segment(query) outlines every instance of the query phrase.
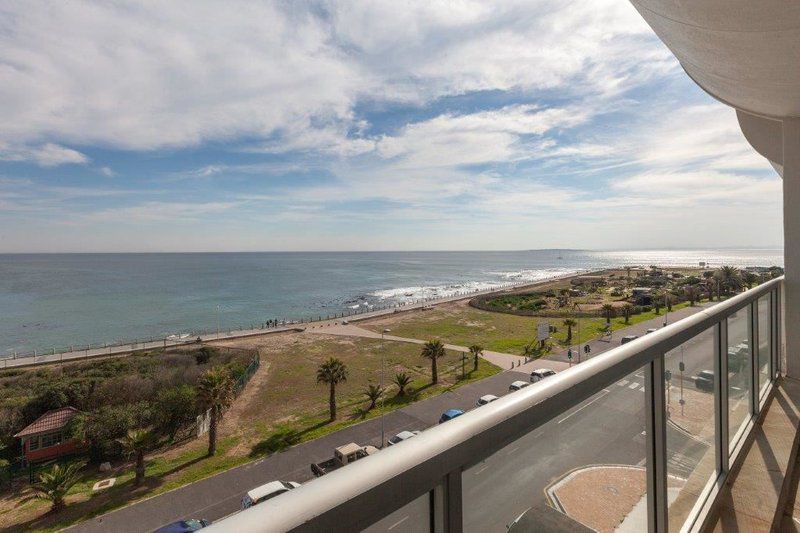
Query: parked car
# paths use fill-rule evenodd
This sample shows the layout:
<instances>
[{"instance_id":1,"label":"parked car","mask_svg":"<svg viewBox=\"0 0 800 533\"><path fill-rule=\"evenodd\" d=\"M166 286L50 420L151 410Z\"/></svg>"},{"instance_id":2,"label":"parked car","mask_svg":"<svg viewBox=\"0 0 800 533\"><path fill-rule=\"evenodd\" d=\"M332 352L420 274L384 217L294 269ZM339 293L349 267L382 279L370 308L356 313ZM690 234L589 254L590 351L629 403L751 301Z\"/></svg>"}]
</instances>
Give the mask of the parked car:
<instances>
[{"instance_id":1,"label":"parked car","mask_svg":"<svg viewBox=\"0 0 800 533\"><path fill-rule=\"evenodd\" d=\"M476 405L477 406L479 407L487 404L499 399L497 396L489 394L490 395L485 395L481 397L477 400Z\"/></svg>"},{"instance_id":2,"label":"parked car","mask_svg":"<svg viewBox=\"0 0 800 533\"><path fill-rule=\"evenodd\" d=\"M295 482L277 481L272 481L249 491L241 500L242 509L246 509L294 489L301 485Z\"/></svg>"},{"instance_id":3,"label":"parked car","mask_svg":"<svg viewBox=\"0 0 800 533\"><path fill-rule=\"evenodd\" d=\"M339 468L380 451L376 447L368 445L366 446L361 446L355 443L351 443L338 447L334 451L334 456L327 460L317 464L311 464L312 472L317 478Z\"/></svg>"},{"instance_id":4,"label":"parked car","mask_svg":"<svg viewBox=\"0 0 800 533\"><path fill-rule=\"evenodd\" d=\"M645 334L648 334L656 332L659 329L657 328L648 328Z\"/></svg>"},{"instance_id":5,"label":"parked car","mask_svg":"<svg viewBox=\"0 0 800 533\"><path fill-rule=\"evenodd\" d=\"M526 387L530 385L530 383L529 382L521 381L514 381L509 387L509 391L514 392Z\"/></svg>"},{"instance_id":6,"label":"parked car","mask_svg":"<svg viewBox=\"0 0 800 533\"><path fill-rule=\"evenodd\" d=\"M207 527L212 522L204 519L188 519L174 522L157 529L155 533L189 533Z\"/></svg>"},{"instance_id":7,"label":"parked car","mask_svg":"<svg viewBox=\"0 0 800 533\"><path fill-rule=\"evenodd\" d=\"M714 375L713 371L709 370L701 370L694 378L695 387L700 390L709 392L713 391L714 387Z\"/></svg>"},{"instance_id":8,"label":"parked car","mask_svg":"<svg viewBox=\"0 0 800 533\"><path fill-rule=\"evenodd\" d=\"M420 434L420 431L403 431L388 440L388 445L390 446L401 442L409 439Z\"/></svg>"},{"instance_id":9,"label":"parked car","mask_svg":"<svg viewBox=\"0 0 800 533\"><path fill-rule=\"evenodd\" d=\"M627 335L621 338L620 344L625 344L632 341L637 339L639 337L636 335Z\"/></svg>"},{"instance_id":10,"label":"parked car","mask_svg":"<svg viewBox=\"0 0 800 533\"><path fill-rule=\"evenodd\" d=\"M455 409L449 409L440 416L439 422L440 424L446 422L464 414L463 410Z\"/></svg>"},{"instance_id":11,"label":"parked car","mask_svg":"<svg viewBox=\"0 0 800 533\"><path fill-rule=\"evenodd\" d=\"M539 368L533 370L530 375L530 382L535 383L556 374L554 370L546 368Z\"/></svg>"}]
</instances>

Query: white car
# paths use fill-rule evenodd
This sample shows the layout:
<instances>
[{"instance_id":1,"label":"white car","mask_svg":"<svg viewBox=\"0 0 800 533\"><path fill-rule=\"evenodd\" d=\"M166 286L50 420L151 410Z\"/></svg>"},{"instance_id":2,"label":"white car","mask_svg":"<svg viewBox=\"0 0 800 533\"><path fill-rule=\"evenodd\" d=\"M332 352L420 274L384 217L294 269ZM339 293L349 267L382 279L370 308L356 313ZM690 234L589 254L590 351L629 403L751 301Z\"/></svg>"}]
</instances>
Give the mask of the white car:
<instances>
[{"instance_id":1,"label":"white car","mask_svg":"<svg viewBox=\"0 0 800 533\"><path fill-rule=\"evenodd\" d=\"M477 406L479 407L487 404L499 399L497 396L489 394L490 395L485 395L481 397L477 400L476 405Z\"/></svg>"},{"instance_id":2,"label":"white car","mask_svg":"<svg viewBox=\"0 0 800 533\"><path fill-rule=\"evenodd\" d=\"M420 431L403 431L388 440L388 445L390 446L404 441L416 436L420 434Z\"/></svg>"},{"instance_id":3,"label":"white car","mask_svg":"<svg viewBox=\"0 0 800 533\"><path fill-rule=\"evenodd\" d=\"M538 368L540 369L535 369L531 372L530 377L530 382L535 383L556 374L554 370L546 368Z\"/></svg>"},{"instance_id":4,"label":"white car","mask_svg":"<svg viewBox=\"0 0 800 533\"><path fill-rule=\"evenodd\" d=\"M242 509L246 509L294 489L301 485L295 482L274 481L250 490L242 499Z\"/></svg>"},{"instance_id":5,"label":"white car","mask_svg":"<svg viewBox=\"0 0 800 533\"><path fill-rule=\"evenodd\" d=\"M509 387L509 391L513 392L516 391L520 390L530 385L530 383L529 382L521 381L514 381Z\"/></svg>"}]
</instances>

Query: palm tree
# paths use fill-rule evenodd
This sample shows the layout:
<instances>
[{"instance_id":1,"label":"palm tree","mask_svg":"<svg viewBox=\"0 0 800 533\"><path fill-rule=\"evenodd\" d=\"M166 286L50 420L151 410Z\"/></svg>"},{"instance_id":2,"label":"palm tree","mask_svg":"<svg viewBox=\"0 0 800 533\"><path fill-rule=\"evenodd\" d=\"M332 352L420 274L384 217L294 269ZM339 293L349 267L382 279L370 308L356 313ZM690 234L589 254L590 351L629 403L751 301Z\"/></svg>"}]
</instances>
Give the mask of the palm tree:
<instances>
[{"instance_id":1,"label":"palm tree","mask_svg":"<svg viewBox=\"0 0 800 533\"><path fill-rule=\"evenodd\" d=\"M410 384L412 380L411 377L404 373L397 373L394 378L394 382L398 387L398 393L397 395L401 397L405 396L406 390L405 392L406 387Z\"/></svg>"},{"instance_id":2,"label":"palm tree","mask_svg":"<svg viewBox=\"0 0 800 533\"><path fill-rule=\"evenodd\" d=\"M656 315L660 315L660 310L663 304L664 298L664 293L660 292L656 292L651 295L651 299L654 310Z\"/></svg>"},{"instance_id":3,"label":"palm tree","mask_svg":"<svg viewBox=\"0 0 800 533\"><path fill-rule=\"evenodd\" d=\"M684 291L685 297L689 300L690 306L694 306L700 296L699 291L696 286L689 286L685 287Z\"/></svg>"},{"instance_id":4,"label":"palm tree","mask_svg":"<svg viewBox=\"0 0 800 533\"><path fill-rule=\"evenodd\" d=\"M746 286L748 290L755 284L759 282L759 276L752 272L747 270L742 272L741 277L742 281Z\"/></svg>"},{"instance_id":5,"label":"palm tree","mask_svg":"<svg viewBox=\"0 0 800 533\"><path fill-rule=\"evenodd\" d=\"M216 452L217 426L225 411L233 402L234 394L234 383L228 370L222 367L217 367L208 370L202 374L198 383L198 401L204 411L210 411L209 440L208 455L213 456Z\"/></svg>"},{"instance_id":6,"label":"palm tree","mask_svg":"<svg viewBox=\"0 0 800 533\"><path fill-rule=\"evenodd\" d=\"M625 320L625 324L629 324L630 322L630 317L632 313L633 309L633 307L630 303L626 303L623 307L624 318Z\"/></svg>"},{"instance_id":7,"label":"palm tree","mask_svg":"<svg viewBox=\"0 0 800 533\"><path fill-rule=\"evenodd\" d=\"M469 351L473 358L473 371L477 371L479 364L479 359L483 352L483 347L479 345L475 344L469 347Z\"/></svg>"},{"instance_id":8,"label":"palm tree","mask_svg":"<svg viewBox=\"0 0 800 533\"><path fill-rule=\"evenodd\" d=\"M421 352L421 356L430 360L431 364L432 384L438 384L438 377L437 360L445 355L445 350L444 346L440 340L437 339L426 342L423 347Z\"/></svg>"},{"instance_id":9,"label":"palm tree","mask_svg":"<svg viewBox=\"0 0 800 533\"><path fill-rule=\"evenodd\" d=\"M134 429L128 431L127 435L119 441L129 456L135 456L135 475L134 486L139 486L143 482L145 475L145 467L144 456L153 439L153 434L150 430L142 429Z\"/></svg>"},{"instance_id":10,"label":"palm tree","mask_svg":"<svg viewBox=\"0 0 800 533\"><path fill-rule=\"evenodd\" d=\"M715 276L719 281L720 285L726 294L732 291L740 290L742 286L742 280L740 276L739 270L734 267L728 266L723 266L715 272Z\"/></svg>"},{"instance_id":11,"label":"palm tree","mask_svg":"<svg viewBox=\"0 0 800 533\"><path fill-rule=\"evenodd\" d=\"M317 371L317 383L329 384L329 408L331 421L335 420L337 415L336 394L336 385L346 381L348 376L348 371L347 367L342 361L335 357L331 357L320 365Z\"/></svg>"},{"instance_id":12,"label":"palm tree","mask_svg":"<svg viewBox=\"0 0 800 533\"><path fill-rule=\"evenodd\" d=\"M66 466L56 464L48 470L39 474L39 481L31 487L37 492L37 497L51 501L51 512L57 512L64 508L65 504L64 499L69 489L77 483L79 479L78 473L83 465L80 463L73 463Z\"/></svg>"},{"instance_id":13,"label":"palm tree","mask_svg":"<svg viewBox=\"0 0 800 533\"><path fill-rule=\"evenodd\" d=\"M370 403L368 410L370 410L374 408L377 401L384 393L384 389L377 385L369 384L367 388L364 391L364 395L369 399Z\"/></svg>"},{"instance_id":14,"label":"palm tree","mask_svg":"<svg viewBox=\"0 0 800 533\"><path fill-rule=\"evenodd\" d=\"M603 304L602 308L604 315L606 319L606 324L610 326L611 319L614 315L615 311L614 305L608 303L604 304Z\"/></svg>"},{"instance_id":15,"label":"palm tree","mask_svg":"<svg viewBox=\"0 0 800 533\"><path fill-rule=\"evenodd\" d=\"M563 320L563 324L567 329L566 344L571 344L572 340L572 328L577 326L577 321L571 318L567 318Z\"/></svg>"}]
</instances>

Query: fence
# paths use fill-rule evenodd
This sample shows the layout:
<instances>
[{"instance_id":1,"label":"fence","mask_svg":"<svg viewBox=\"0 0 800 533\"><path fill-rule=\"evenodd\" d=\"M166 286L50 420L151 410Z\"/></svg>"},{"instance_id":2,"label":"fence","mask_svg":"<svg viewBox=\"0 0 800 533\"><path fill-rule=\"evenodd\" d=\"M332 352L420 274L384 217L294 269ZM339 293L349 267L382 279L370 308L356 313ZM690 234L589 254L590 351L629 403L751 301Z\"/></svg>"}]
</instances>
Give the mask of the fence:
<instances>
[{"instance_id":1,"label":"fence","mask_svg":"<svg viewBox=\"0 0 800 533\"><path fill-rule=\"evenodd\" d=\"M778 278L638 339L604 353L549 378L426 431L415 437L212 525L208 531L327 531L384 530L402 521L405 529L425 531L503 531L530 510L535 495L556 491L550 481L563 482L576 472L606 463L618 468L623 456L630 471L639 473L644 492L635 493L646 512L630 514L623 518L632 529L656 532L699 530L715 504L772 389L780 368L781 288L784 278ZM586 505L598 492L608 493L608 479L583 488L578 505Z\"/></svg>"}]
</instances>

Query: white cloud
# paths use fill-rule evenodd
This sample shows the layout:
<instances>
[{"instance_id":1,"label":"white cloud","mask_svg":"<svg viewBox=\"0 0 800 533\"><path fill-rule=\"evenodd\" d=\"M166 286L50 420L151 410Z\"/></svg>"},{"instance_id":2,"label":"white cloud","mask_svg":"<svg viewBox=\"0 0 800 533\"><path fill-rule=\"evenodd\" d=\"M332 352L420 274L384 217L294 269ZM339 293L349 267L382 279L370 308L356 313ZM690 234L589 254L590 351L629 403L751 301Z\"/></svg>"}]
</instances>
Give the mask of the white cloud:
<instances>
[{"instance_id":1,"label":"white cloud","mask_svg":"<svg viewBox=\"0 0 800 533\"><path fill-rule=\"evenodd\" d=\"M43 167L52 167L64 164L86 164L89 160L84 154L72 149L52 143L47 143L35 146L16 145L4 142L0 138L0 161L31 161Z\"/></svg>"},{"instance_id":2,"label":"white cloud","mask_svg":"<svg viewBox=\"0 0 800 533\"><path fill-rule=\"evenodd\" d=\"M163 4L117 3L108 4L27 2L0 6L0 17L9 22L0 28L0 140L34 146L49 142L143 150L196 145L206 141L279 138L285 149L315 149L348 157L372 150L372 141L347 136L358 123L353 111L359 100L428 102L439 97L480 90L561 90L605 94L629 88L654 75L675 68L675 63L628 3L615 1L568 3L544 0L537 2L504 3L491 6L480 2L364 2L323 4L321 9L300 4L192 1Z\"/></svg>"}]
</instances>

